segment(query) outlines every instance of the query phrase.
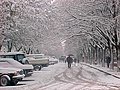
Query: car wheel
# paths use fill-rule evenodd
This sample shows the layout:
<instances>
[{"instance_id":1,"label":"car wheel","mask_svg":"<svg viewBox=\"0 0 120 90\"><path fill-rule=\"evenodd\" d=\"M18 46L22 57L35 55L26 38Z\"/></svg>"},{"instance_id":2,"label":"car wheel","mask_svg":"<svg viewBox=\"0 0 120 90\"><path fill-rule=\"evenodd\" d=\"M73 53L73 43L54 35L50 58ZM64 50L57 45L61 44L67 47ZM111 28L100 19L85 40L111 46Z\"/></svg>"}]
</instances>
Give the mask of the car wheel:
<instances>
[{"instance_id":1,"label":"car wheel","mask_svg":"<svg viewBox=\"0 0 120 90\"><path fill-rule=\"evenodd\" d=\"M9 85L9 81L10 82L7 77L3 76L2 76L0 80L0 84L1 86L5 86Z\"/></svg>"},{"instance_id":2,"label":"car wheel","mask_svg":"<svg viewBox=\"0 0 120 90\"><path fill-rule=\"evenodd\" d=\"M25 64L29 64L29 62L27 61L25 61Z\"/></svg>"},{"instance_id":3,"label":"car wheel","mask_svg":"<svg viewBox=\"0 0 120 90\"><path fill-rule=\"evenodd\" d=\"M35 71L39 71L40 67L39 69L39 65L35 65L34 68Z\"/></svg>"},{"instance_id":4,"label":"car wheel","mask_svg":"<svg viewBox=\"0 0 120 90\"><path fill-rule=\"evenodd\" d=\"M23 70L25 77L26 77L28 73L27 70Z\"/></svg>"},{"instance_id":5,"label":"car wheel","mask_svg":"<svg viewBox=\"0 0 120 90\"><path fill-rule=\"evenodd\" d=\"M49 64L46 64L45 67L48 67Z\"/></svg>"},{"instance_id":6,"label":"car wheel","mask_svg":"<svg viewBox=\"0 0 120 90\"><path fill-rule=\"evenodd\" d=\"M17 85L18 81L19 80L13 80L9 83L13 86Z\"/></svg>"},{"instance_id":7,"label":"car wheel","mask_svg":"<svg viewBox=\"0 0 120 90\"><path fill-rule=\"evenodd\" d=\"M42 68L42 67L40 64L39 68L39 72Z\"/></svg>"}]
</instances>

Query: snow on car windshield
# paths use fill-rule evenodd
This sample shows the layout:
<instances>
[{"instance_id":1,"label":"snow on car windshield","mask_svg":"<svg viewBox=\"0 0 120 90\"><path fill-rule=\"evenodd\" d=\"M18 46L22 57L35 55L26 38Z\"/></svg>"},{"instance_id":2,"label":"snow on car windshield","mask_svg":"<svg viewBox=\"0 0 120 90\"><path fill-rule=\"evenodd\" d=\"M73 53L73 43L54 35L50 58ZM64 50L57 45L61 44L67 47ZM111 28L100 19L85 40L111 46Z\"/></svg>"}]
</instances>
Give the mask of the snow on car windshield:
<instances>
[{"instance_id":1,"label":"snow on car windshield","mask_svg":"<svg viewBox=\"0 0 120 90\"><path fill-rule=\"evenodd\" d=\"M11 63L13 65L21 66L22 64L15 60L11 60L10 58L9 63Z\"/></svg>"}]
</instances>

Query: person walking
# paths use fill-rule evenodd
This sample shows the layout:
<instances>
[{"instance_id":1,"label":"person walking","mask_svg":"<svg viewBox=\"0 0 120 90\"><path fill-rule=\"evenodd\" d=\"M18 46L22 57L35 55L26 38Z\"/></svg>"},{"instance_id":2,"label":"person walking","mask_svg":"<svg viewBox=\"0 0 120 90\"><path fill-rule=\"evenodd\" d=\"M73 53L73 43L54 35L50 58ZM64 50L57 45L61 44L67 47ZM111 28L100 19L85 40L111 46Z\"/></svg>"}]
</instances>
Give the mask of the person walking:
<instances>
[{"instance_id":1,"label":"person walking","mask_svg":"<svg viewBox=\"0 0 120 90\"><path fill-rule=\"evenodd\" d=\"M106 59L107 66L109 69L109 67L111 60L110 56L107 56Z\"/></svg>"},{"instance_id":2,"label":"person walking","mask_svg":"<svg viewBox=\"0 0 120 90\"><path fill-rule=\"evenodd\" d=\"M68 68L71 68L71 65L73 61L73 59L69 54L67 58L66 59L66 60L68 64Z\"/></svg>"}]
</instances>

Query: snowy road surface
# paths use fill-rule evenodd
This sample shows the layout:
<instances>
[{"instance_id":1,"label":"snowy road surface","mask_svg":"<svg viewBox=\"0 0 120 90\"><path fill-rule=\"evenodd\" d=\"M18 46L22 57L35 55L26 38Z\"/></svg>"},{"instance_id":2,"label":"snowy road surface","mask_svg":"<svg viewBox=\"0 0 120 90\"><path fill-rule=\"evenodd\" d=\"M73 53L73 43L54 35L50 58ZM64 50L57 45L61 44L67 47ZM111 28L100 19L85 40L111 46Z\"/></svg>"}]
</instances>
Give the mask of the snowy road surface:
<instances>
[{"instance_id":1,"label":"snowy road surface","mask_svg":"<svg viewBox=\"0 0 120 90\"><path fill-rule=\"evenodd\" d=\"M23 81L19 82L17 86L14 86L0 87L0 90L120 90L120 80L112 76L106 74L94 69L87 66L82 65L80 64L76 66L74 65L73 64L71 69L68 69L66 64L64 63L60 63L58 64L49 66L49 67L44 68L43 67L41 71L35 71L33 75L30 77L25 78Z\"/></svg>"}]
</instances>

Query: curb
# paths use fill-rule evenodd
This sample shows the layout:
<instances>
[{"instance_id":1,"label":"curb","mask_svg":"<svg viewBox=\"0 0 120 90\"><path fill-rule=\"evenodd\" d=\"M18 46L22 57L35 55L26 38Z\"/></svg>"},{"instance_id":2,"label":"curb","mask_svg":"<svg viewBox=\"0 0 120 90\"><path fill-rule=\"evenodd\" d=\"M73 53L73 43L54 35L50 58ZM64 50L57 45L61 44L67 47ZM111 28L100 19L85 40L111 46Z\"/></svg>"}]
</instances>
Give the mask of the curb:
<instances>
[{"instance_id":1,"label":"curb","mask_svg":"<svg viewBox=\"0 0 120 90\"><path fill-rule=\"evenodd\" d=\"M104 70L98 68L91 65L85 64L86 63L82 63L80 64L85 65L89 67L100 71L107 74L119 79L120 79L120 76L113 74Z\"/></svg>"}]
</instances>

